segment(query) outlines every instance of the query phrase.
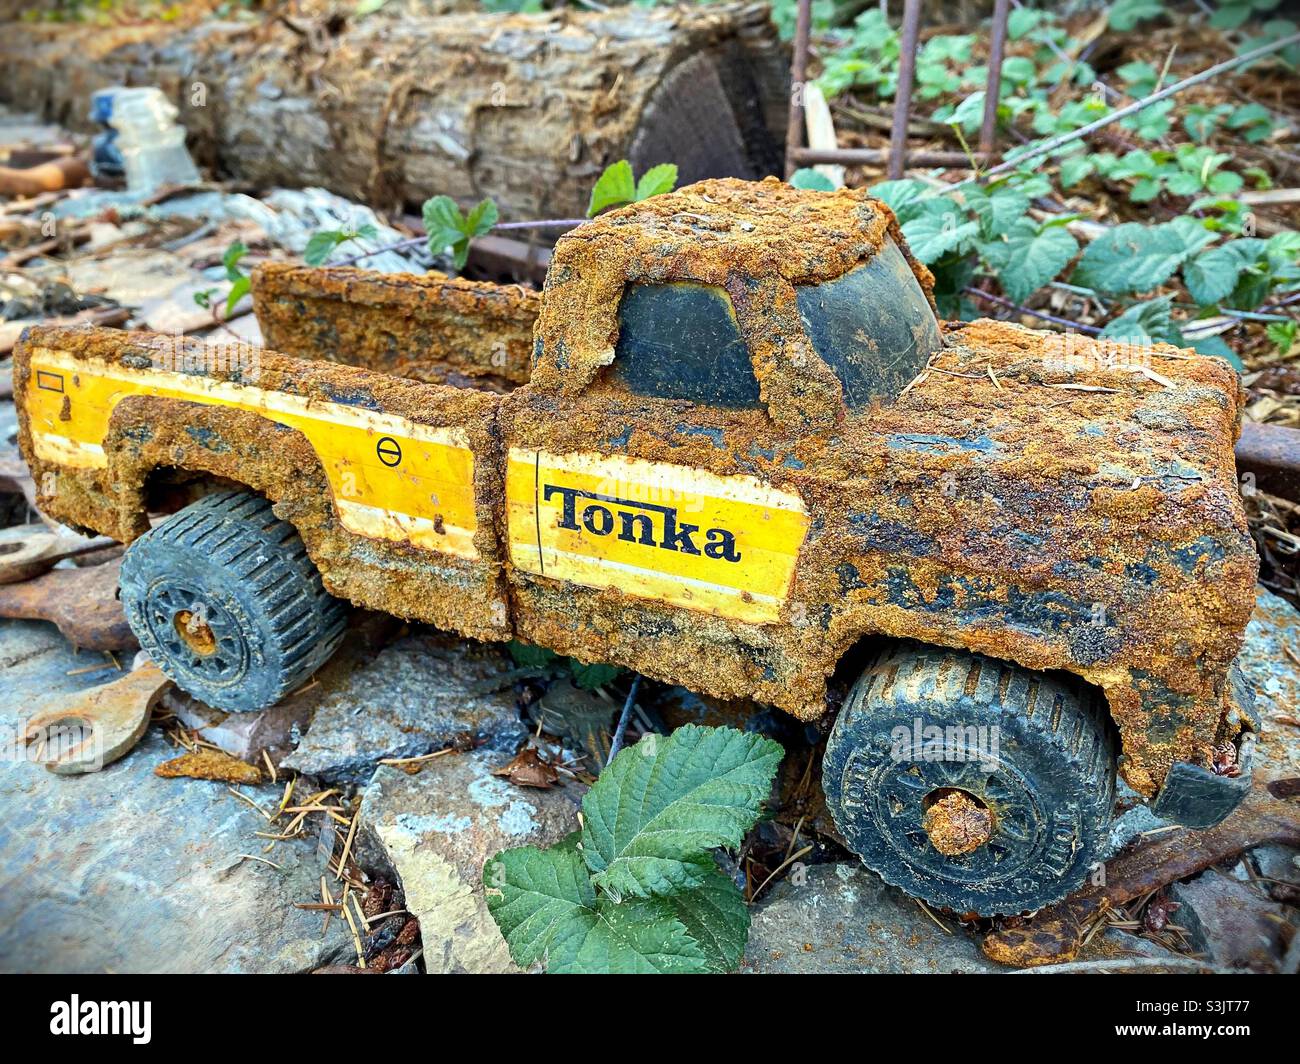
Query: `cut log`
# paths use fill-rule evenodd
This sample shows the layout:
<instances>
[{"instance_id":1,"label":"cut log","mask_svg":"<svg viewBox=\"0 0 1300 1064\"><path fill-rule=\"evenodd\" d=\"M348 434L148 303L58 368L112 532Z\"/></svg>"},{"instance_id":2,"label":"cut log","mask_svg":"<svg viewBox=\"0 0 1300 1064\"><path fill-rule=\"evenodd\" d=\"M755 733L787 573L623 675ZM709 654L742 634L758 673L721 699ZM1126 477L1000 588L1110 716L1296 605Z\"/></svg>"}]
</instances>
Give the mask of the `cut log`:
<instances>
[{"instance_id":1,"label":"cut log","mask_svg":"<svg viewBox=\"0 0 1300 1064\"><path fill-rule=\"evenodd\" d=\"M627 156L638 173L659 162L676 162L683 183L711 176L759 177L780 171L779 147L789 84L782 50L763 4L701 8L614 9L606 12L559 11L534 15L453 14L421 18L368 17L355 22L207 22L179 31L164 24L115 28L10 24L2 35L0 98L75 128L85 128L90 92L112 84L159 85L177 104L197 158L229 176L260 186L316 186L382 207L417 203L442 192L465 204L491 195L506 219L580 216L596 177L608 163Z\"/></svg>"}]
</instances>

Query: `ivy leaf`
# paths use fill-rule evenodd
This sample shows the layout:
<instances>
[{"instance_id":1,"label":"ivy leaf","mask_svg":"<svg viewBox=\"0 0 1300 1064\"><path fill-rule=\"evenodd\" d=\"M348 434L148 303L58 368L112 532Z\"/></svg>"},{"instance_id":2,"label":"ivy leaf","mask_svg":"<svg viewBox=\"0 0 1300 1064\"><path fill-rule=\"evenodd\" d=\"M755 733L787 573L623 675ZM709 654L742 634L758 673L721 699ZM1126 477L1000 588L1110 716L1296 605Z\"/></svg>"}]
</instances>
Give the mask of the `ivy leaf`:
<instances>
[{"instance_id":1,"label":"ivy leaf","mask_svg":"<svg viewBox=\"0 0 1300 1064\"><path fill-rule=\"evenodd\" d=\"M532 847L508 850L489 861L483 870L487 907L500 929L513 959L524 968L542 960L550 973L619 974L704 973L715 969L705 951L687 932L673 905L665 899L650 899L619 905L597 897L576 844L576 833L558 845L544 850Z\"/></svg>"},{"instance_id":2,"label":"ivy leaf","mask_svg":"<svg viewBox=\"0 0 1300 1064\"><path fill-rule=\"evenodd\" d=\"M607 207L626 204L634 201L637 191L630 163L624 159L616 162L607 167L593 187L586 217L593 217Z\"/></svg>"},{"instance_id":3,"label":"ivy leaf","mask_svg":"<svg viewBox=\"0 0 1300 1064\"><path fill-rule=\"evenodd\" d=\"M827 176L812 168L800 168L793 173L789 182L792 187L805 190L834 191L836 186Z\"/></svg>"},{"instance_id":4,"label":"ivy leaf","mask_svg":"<svg viewBox=\"0 0 1300 1064\"><path fill-rule=\"evenodd\" d=\"M1208 249L1186 264L1183 269L1183 280L1193 299L1201 306L1216 305L1232 293L1243 266L1240 260L1229 244Z\"/></svg>"},{"instance_id":5,"label":"ivy leaf","mask_svg":"<svg viewBox=\"0 0 1300 1064\"><path fill-rule=\"evenodd\" d=\"M985 259L997 274L1004 292L1016 303L1020 303L1036 290L1054 279L1078 251L1078 241L1062 226L1051 226L1036 232L1032 225L1027 224L1022 228L1018 229L1003 242L986 245L984 249Z\"/></svg>"},{"instance_id":6,"label":"ivy leaf","mask_svg":"<svg viewBox=\"0 0 1300 1064\"><path fill-rule=\"evenodd\" d=\"M1148 227L1138 223L1124 223L1104 233L1088 245L1074 273L1074 283L1108 293L1121 294L1148 291L1163 283L1176 271L1188 253L1185 238L1175 229L1166 225Z\"/></svg>"},{"instance_id":7,"label":"ivy leaf","mask_svg":"<svg viewBox=\"0 0 1300 1064\"><path fill-rule=\"evenodd\" d=\"M651 734L616 756L583 799L582 853L596 885L616 902L625 897L650 897L702 885L714 863L708 849L738 846L745 832L756 820L784 750L768 738L727 728L706 728L686 724L666 738Z\"/></svg>"},{"instance_id":8,"label":"ivy leaf","mask_svg":"<svg viewBox=\"0 0 1300 1064\"><path fill-rule=\"evenodd\" d=\"M664 163L655 166L645 172L637 183L634 197L635 201L642 201L653 196L670 192L675 188L678 176L678 170L676 164Z\"/></svg>"}]
</instances>

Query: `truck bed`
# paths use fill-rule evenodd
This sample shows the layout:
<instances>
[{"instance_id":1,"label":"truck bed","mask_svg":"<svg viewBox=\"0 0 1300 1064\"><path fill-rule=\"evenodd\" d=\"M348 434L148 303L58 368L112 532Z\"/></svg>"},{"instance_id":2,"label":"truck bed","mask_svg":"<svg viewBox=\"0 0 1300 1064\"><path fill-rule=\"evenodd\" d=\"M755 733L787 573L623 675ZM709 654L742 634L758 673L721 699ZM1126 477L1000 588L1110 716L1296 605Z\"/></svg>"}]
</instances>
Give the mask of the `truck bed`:
<instances>
[{"instance_id":1,"label":"truck bed","mask_svg":"<svg viewBox=\"0 0 1300 1064\"><path fill-rule=\"evenodd\" d=\"M530 379L533 325L539 310L540 294L518 286L499 285L448 278L442 275L388 274L346 267L311 268L271 262L258 267L251 276L254 306L267 348L296 358L337 362L423 382L505 393Z\"/></svg>"}]
</instances>

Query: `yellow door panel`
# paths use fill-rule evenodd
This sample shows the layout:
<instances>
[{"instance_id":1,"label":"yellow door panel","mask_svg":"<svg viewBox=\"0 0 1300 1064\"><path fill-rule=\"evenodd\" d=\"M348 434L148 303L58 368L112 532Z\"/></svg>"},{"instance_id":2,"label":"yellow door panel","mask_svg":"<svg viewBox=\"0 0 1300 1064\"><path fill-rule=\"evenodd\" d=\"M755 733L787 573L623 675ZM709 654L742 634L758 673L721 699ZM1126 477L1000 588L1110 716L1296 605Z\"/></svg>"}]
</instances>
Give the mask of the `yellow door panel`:
<instances>
[{"instance_id":1,"label":"yellow door panel","mask_svg":"<svg viewBox=\"0 0 1300 1064\"><path fill-rule=\"evenodd\" d=\"M397 416L330 401L310 400L282 392L158 368L139 370L94 359L79 359L40 347L32 353L30 385L26 401L36 453L41 459L75 468L103 468L108 462L102 446L112 411L119 401L133 395L159 396L249 411L302 432L314 449L330 481L341 524L350 531L373 539L407 541L418 547L471 559L478 556L472 540L477 526L473 492L474 458L463 429L424 426Z\"/></svg>"},{"instance_id":2,"label":"yellow door panel","mask_svg":"<svg viewBox=\"0 0 1300 1064\"><path fill-rule=\"evenodd\" d=\"M798 553L808 529L809 517L800 497L744 475L723 477L701 470L632 458L585 453L557 455L538 450L510 448L507 471L507 519L511 561L519 570L597 588L616 588L628 594L753 623L775 622L789 590Z\"/></svg>"}]
</instances>

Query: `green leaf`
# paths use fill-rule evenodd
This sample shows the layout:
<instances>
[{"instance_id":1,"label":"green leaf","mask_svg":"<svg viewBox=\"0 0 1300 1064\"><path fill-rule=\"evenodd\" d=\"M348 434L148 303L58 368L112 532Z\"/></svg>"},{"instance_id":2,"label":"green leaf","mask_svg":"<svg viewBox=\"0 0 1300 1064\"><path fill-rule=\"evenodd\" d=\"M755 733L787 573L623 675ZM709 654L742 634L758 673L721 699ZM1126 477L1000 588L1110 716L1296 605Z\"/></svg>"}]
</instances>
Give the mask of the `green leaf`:
<instances>
[{"instance_id":1,"label":"green leaf","mask_svg":"<svg viewBox=\"0 0 1300 1064\"><path fill-rule=\"evenodd\" d=\"M552 650L542 647L513 640L508 645L508 649L513 659L517 665L527 668L542 668L554 662L557 656Z\"/></svg>"},{"instance_id":2,"label":"green leaf","mask_svg":"<svg viewBox=\"0 0 1300 1064\"><path fill-rule=\"evenodd\" d=\"M932 205L924 213L902 225L903 235L916 258L926 265L936 262L949 252L960 248L979 234L979 224L972 221L964 221L962 216L950 201L929 201Z\"/></svg>"},{"instance_id":3,"label":"green leaf","mask_svg":"<svg viewBox=\"0 0 1300 1064\"><path fill-rule=\"evenodd\" d=\"M640 900L621 906L597 897L576 844L576 833L557 846L544 850L531 847L508 850L489 861L483 870L487 907L501 931L514 961L524 967L544 961L548 972L594 974L700 973L716 970L704 948L690 937L673 904L665 899Z\"/></svg>"},{"instance_id":4,"label":"green leaf","mask_svg":"<svg viewBox=\"0 0 1300 1064\"><path fill-rule=\"evenodd\" d=\"M1068 158L1061 161L1059 175L1062 189L1068 189L1092 174L1095 170L1095 164L1092 158L1086 154L1079 154Z\"/></svg>"},{"instance_id":5,"label":"green leaf","mask_svg":"<svg viewBox=\"0 0 1300 1064\"><path fill-rule=\"evenodd\" d=\"M639 202L653 196L670 192L675 188L678 175L677 165L669 163L665 163L654 166L643 174L636 186L634 199Z\"/></svg>"},{"instance_id":6,"label":"green leaf","mask_svg":"<svg viewBox=\"0 0 1300 1064\"><path fill-rule=\"evenodd\" d=\"M571 671L574 682L578 687L588 690L594 690L613 681L623 671L617 666L603 663L585 664L573 661L571 665Z\"/></svg>"},{"instance_id":7,"label":"green leaf","mask_svg":"<svg viewBox=\"0 0 1300 1064\"><path fill-rule=\"evenodd\" d=\"M750 924L750 911L738 887L715 865L701 885L691 890L673 895L666 899L689 935L703 951L713 971L730 972L737 968L742 958Z\"/></svg>"},{"instance_id":8,"label":"green leaf","mask_svg":"<svg viewBox=\"0 0 1300 1064\"><path fill-rule=\"evenodd\" d=\"M1268 338L1277 348L1280 355L1285 357L1290 351L1296 340L1298 328L1296 321L1270 323L1265 330Z\"/></svg>"},{"instance_id":9,"label":"green leaf","mask_svg":"<svg viewBox=\"0 0 1300 1064\"><path fill-rule=\"evenodd\" d=\"M616 162L607 167L593 187L586 217L593 217L606 207L623 205L634 201L636 194L636 188L630 163L624 159Z\"/></svg>"},{"instance_id":10,"label":"green leaf","mask_svg":"<svg viewBox=\"0 0 1300 1064\"><path fill-rule=\"evenodd\" d=\"M229 245L223 255L222 261L226 271L227 279L233 282L238 280L243 274L237 265L247 253L249 249L240 241L236 240Z\"/></svg>"},{"instance_id":11,"label":"green leaf","mask_svg":"<svg viewBox=\"0 0 1300 1064\"><path fill-rule=\"evenodd\" d=\"M733 729L685 725L666 738L651 734L616 756L583 799L582 853L598 887L616 901L626 897L650 897L702 885L713 863L709 848L738 846L745 832L756 820L784 751L778 744L762 736Z\"/></svg>"},{"instance_id":12,"label":"green leaf","mask_svg":"<svg viewBox=\"0 0 1300 1064\"><path fill-rule=\"evenodd\" d=\"M229 318L240 300L249 292L251 285L251 280L249 276L241 274L234 279L226 300L225 317Z\"/></svg>"},{"instance_id":13,"label":"green leaf","mask_svg":"<svg viewBox=\"0 0 1300 1064\"><path fill-rule=\"evenodd\" d=\"M445 195L438 195L424 202L422 209L422 215L428 238L428 248L431 254L438 255L450 247L458 260L458 267L463 265L462 250L467 258L468 242L466 235L466 220L454 200Z\"/></svg>"},{"instance_id":14,"label":"green leaf","mask_svg":"<svg viewBox=\"0 0 1300 1064\"><path fill-rule=\"evenodd\" d=\"M1244 370L1244 363L1234 350L1217 334L1188 340L1189 345L1200 354L1224 359L1240 373Z\"/></svg>"},{"instance_id":15,"label":"green leaf","mask_svg":"<svg viewBox=\"0 0 1300 1064\"><path fill-rule=\"evenodd\" d=\"M812 168L800 168L793 173L789 182L792 187L805 190L834 191L836 186L827 176Z\"/></svg>"},{"instance_id":16,"label":"green leaf","mask_svg":"<svg viewBox=\"0 0 1300 1064\"><path fill-rule=\"evenodd\" d=\"M1168 226L1145 226L1139 223L1125 223L1107 231L1088 245L1073 275L1074 283L1104 292L1119 294L1149 291L1166 281L1177 269L1187 255L1186 240L1176 230Z\"/></svg>"},{"instance_id":17,"label":"green leaf","mask_svg":"<svg viewBox=\"0 0 1300 1064\"><path fill-rule=\"evenodd\" d=\"M1241 262L1229 244L1208 249L1183 266L1183 280L1192 298L1201 306L1216 305L1229 296L1235 287L1242 268Z\"/></svg>"},{"instance_id":18,"label":"green leaf","mask_svg":"<svg viewBox=\"0 0 1300 1064\"><path fill-rule=\"evenodd\" d=\"M326 230L313 233L306 246L303 257L305 263L309 266L318 267L325 263L334 249L350 236L342 232Z\"/></svg>"},{"instance_id":19,"label":"green leaf","mask_svg":"<svg viewBox=\"0 0 1300 1064\"><path fill-rule=\"evenodd\" d=\"M1131 306L1122 315L1106 325L1100 335L1106 338L1138 344L1147 344L1159 341L1182 343L1182 338L1174 325L1171 314L1172 297L1165 296Z\"/></svg>"},{"instance_id":20,"label":"green leaf","mask_svg":"<svg viewBox=\"0 0 1300 1064\"><path fill-rule=\"evenodd\" d=\"M1005 184L986 191L977 187L967 190L964 194L965 204L978 217L983 235L989 238L1000 236L1010 231L1014 225L1025 217L1030 205L1030 198L1017 189Z\"/></svg>"},{"instance_id":21,"label":"green leaf","mask_svg":"<svg viewBox=\"0 0 1300 1064\"><path fill-rule=\"evenodd\" d=\"M499 218L498 207L492 199L488 198L478 203L469 213L465 221L464 234L469 239L486 234L496 225Z\"/></svg>"},{"instance_id":22,"label":"green leaf","mask_svg":"<svg viewBox=\"0 0 1300 1064\"><path fill-rule=\"evenodd\" d=\"M359 0L354 9L352 16L358 20L381 9L387 2L387 0Z\"/></svg>"},{"instance_id":23,"label":"green leaf","mask_svg":"<svg viewBox=\"0 0 1300 1064\"><path fill-rule=\"evenodd\" d=\"M929 190L924 183L911 179L901 179L882 182L870 187L869 193L889 206L894 213L900 225L905 224L922 213L922 197Z\"/></svg>"},{"instance_id":24,"label":"green leaf","mask_svg":"<svg viewBox=\"0 0 1300 1064\"><path fill-rule=\"evenodd\" d=\"M1163 4L1156 0L1118 0L1110 8L1108 16L1110 28L1117 31L1126 32L1133 29L1138 23L1158 16L1163 13Z\"/></svg>"},{"instance_id":25,"label":"green leaf","mask_svg":"<svg viewBox=\"0 0 1300 1064\"><path fill-rule=\"evenodd\" d=\"M988 244L984 249L985 259L997 274L1004 291L1014 302L1020 303L1036 290L1054 279L1078 251L1078 244L1074 237L1062 226L1051 226L1034 233L1032 225L1026 225L1023 230L1018 230L1001 243Z\"/></svg>"}]
</instances>

